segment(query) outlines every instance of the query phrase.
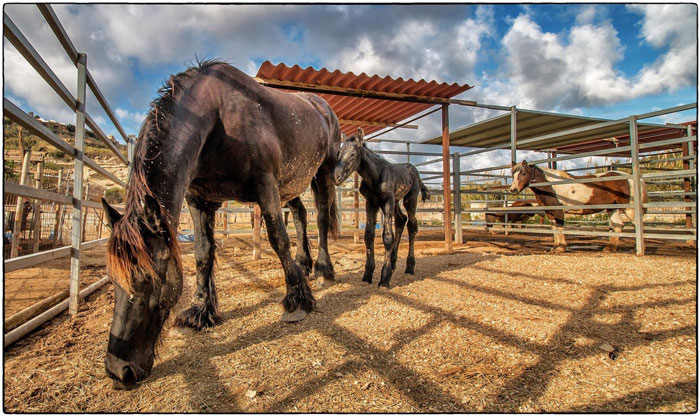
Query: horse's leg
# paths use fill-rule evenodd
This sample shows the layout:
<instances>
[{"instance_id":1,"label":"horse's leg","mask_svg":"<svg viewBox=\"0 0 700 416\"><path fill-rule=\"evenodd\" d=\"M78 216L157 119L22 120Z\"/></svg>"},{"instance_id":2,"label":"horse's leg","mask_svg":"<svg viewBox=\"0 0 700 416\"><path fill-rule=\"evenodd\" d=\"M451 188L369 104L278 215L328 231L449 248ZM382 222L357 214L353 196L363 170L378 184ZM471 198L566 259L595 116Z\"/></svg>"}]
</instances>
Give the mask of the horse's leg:
<instances>
[{"instance_id":1,"label":"horse's leg","mask_svg":"<svg viewBox=\"0 0 700 416\"><path fill-rule=\"evenodd\" d=\"M258 201L262 215L265 221L270 244L280 260L285 273L287 293L282 302L285 310L281 319L288 322L301 321L313 309L315 302L302 268L293 261L291 256L289 239L284 224L278 188L275 180L270 174L261 181L258 191L259 196Z\"/></svg>"},{"instance_id":2,"label":"horse's leg","mask_svg":"<svg viewBox=\"0 0 700 416\"><path fill-rule=\"evenodd\" d=\"M319 250L317 259L314 268L314 274L316 277L321 276L325 279L331 280L335 280L335 274L328 250L328 235L331 221L338 221L331 218L331 206L335 197L335 187L331 179L331 175L327 173L321 168L314 179L315 186L312 186L316 202L317 210L318 236Z\"/></svg>"},{"instance_id":3,"label":"horse's leg","mask_svg":"<svg viewBox=\"0 0 700 416\"><path fill-rule=\"evenodd\" d=\"M366 224L364 238L366 249L366 262L362 281L372 284L372 276L375 268L374 253L374 248L375 230L378 207L372 203L373 202L366 198Z\"/></svg>"},{"instance_id":4,"label":"horse's leg","mask_svg":"<svg viewBox=\"0 0 700 416\"><path fill-rule=\"evenodd\" d=\"M307 212L299 196L289 201L287 205L292 213L293 220L297 237L297 248L295 261L304 271L307 276L312 270L312 260L310 252L310 245L307 234ZM287 219L285 214L285 226Z\"/></svg>"},{"instance_id":5,"label":"horse's leg","mask_svg":"<svg viewBox=\"0 0 700 416\"><path fill-rule=\"evenodd\" d=\"M607 210L607 215L608 213L610 227L614 232L618 233L622 231L624 225L621 214L621 210ZM611 236L609 241L609 245L603 249L604 252L613 252L617 251L617 247L619 243L619 236Z\"/></svg>"},{"instance_id":6,"label":"horse's leg","mask_svg":"<svg viewBox=\"0 0 700 416\"><path fill-rule=\"evenodd\" d=\"M394 271L396 265L398 248L400 243L401 238L407 219L406 214L405 216L401 209L398 200L395 203L395 209L394 213L395 217L395 233L394 244L392 249L391 258L391 263L392 271Z\"/></svg>"},{"instance_id":7,"label":"horse's leg","mask_svg":"<svg viewBox=\"0 0 700 416\"><path fill-rule=\"evenodd\" d=\"M558 242L553 250L557 253L561 253L566 251L566 245L565 236L562 231L564 226L564 215L563 211L560 211L555 214L556 232L558 236Z\"/></svg>"},{"instance_id":8,"label":"horse's leg","mask_svg":"<svg viewBox=\"0 0 700 416\"><path fill-rule=\"evenodd\" d=\"M406 266L405 273L410 274L414 274L415 265L414 246L415 239L418 229L416 213L418 193L413 198L404 198L404 206L406 209L408 217L409 248Z\"/></svg>"},{"instance_id":9,"label":"horse's leg","mask_svg":"<svg viewBox=\"0 0 700 416\"><path fill-rule=\"evenodd\" d=\"M199 330L216 325L218 321L217 307L218 307L217 295L214 282L213 269L216 247L214 237L214 215L220 204L203 201L193 197L186 196L187 201L194 226L195 240L195 254L197 277L197 286L192 304L189 308L183 311L176 317L175 326L189 327Z\"/></svg>"},{"instance_id":10,"label":"horse's leg","mask_svg":"<svg viewBox=\"0 0 700 416\"><path fill-rule=\"evenodd\" d=\"M391 195L386 201L382 207L382 211L384 215L382 227L382 238L385 250L385 257L381 273L381 278L378 286L389 288L393 269L391 263L392 252L394 244L394 232L393 228L395 205L396 203Z\"/></svg>"}]
</instances>

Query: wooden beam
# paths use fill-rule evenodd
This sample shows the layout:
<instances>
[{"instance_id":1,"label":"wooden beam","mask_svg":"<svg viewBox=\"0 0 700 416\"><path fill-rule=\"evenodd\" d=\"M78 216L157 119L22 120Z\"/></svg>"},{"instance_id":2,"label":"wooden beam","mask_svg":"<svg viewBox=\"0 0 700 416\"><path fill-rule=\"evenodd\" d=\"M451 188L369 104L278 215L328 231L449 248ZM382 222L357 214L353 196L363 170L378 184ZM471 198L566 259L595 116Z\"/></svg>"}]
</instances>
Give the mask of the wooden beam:
<instances>
[{"instance_id":1,"label":"wooden beam","mask_svg":"<svg viewBox=\"0 0 700 416\"><path fill-rule=\"evenodd\" d=\"M339 123L343 124L358 125L372 126L385 127L392 127L413 129L417 129L418 127L417 125L401 124L387 122L369 121L358 120L338 119Z\"/></svg>"},{"instance_id":2,"label":"wooden beam","mask_svg":"<svg viewBox=\"0 0 700 416\"><path fill-rule=\"evenodd\" d=\"M456 104L470 106L476 106L476 101L463 100L405 94L374 91L350 88L308 84L305 83L268 79L256 77L254 79L261 84L268 87L329 94L350 96L397 101L413 102L431 104Z\"/></svg>"}]
</instances>

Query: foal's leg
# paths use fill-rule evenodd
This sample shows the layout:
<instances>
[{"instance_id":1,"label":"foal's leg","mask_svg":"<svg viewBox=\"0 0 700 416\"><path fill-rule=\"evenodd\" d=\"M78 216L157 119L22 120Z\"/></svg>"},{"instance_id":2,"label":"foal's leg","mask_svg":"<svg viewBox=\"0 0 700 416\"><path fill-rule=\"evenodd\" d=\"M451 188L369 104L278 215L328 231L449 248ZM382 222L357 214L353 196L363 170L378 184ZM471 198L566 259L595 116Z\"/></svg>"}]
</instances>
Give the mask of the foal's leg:
<instances>
[{"instance_id":1,"label":"foal's leg","mask_svg":"<svg viewBox=\"0 0 700 416\"><path fill-rule=\"evenodd\" d=\"M406 223L407 219L406 215L404 215L401 209L398 200L395 203L395 213L394 211L395 219L395 241L392 250L391 261L392 273L395 269L398 249L403 231Z\"/></svg>"},{"instance_id":2,"label":"foal's leg","mask_svg":"<svg viewBox=\"0 0 700 416\"><path fill-rule=\"evenodd\" d=\"M558 236L559 240L557 246L553 249L557 253L562 253L566 251L566 245L565 236L562 231L564 226L564 214L562 211L560 216L555 214L556 232Z\"/></svg>"},{"instance_id":3,"label":"foal's leg","mask_svg":"<svg viewBox=\"0 0 700 416\"><path fill-rule=\"evenodd\" d=\"M375 230L378 207L369 200L367 198L366 203L366 223L364 237L366 249L366 262L362 281L372 284L372 276L375 268L374 253L374 248Z\"/></svg>"},{"instance_id":4,"label":"foal's leg","mask_svg":"<svg viewBox=\"0 0 700 416\"><path fill-rule=\"evenodd\" d=\"M310 252L310 245L307 234L307 212L299 196L289 201L287 205L292 213L295 228L297 237L297 248L295 261L304 271L307 276L312 271L312 260ZM285 226L286 224L286 215L285 217Z\"/></svg>"},{"instance_id":5,"label":"foal's leg","mask_svg":"<svg viewBox=\"0 0 700 416\"><path fill-rule=\"evenodd\" d=\"M303 271L291 258L289 240L283 220L279 194L275 178L268 174L262 179L258 189L258 203L265 221L270 244L280 260L285 273L285 278L287 289L287 293L282 302L285 310L281 320L292 322L304 319L308 313L312 311L315 301Z\"/></svg>"},{"instance_id":6,"label":"foal's leg","mask_svg":"<svg viewBox=\"0 0 700 416\"><path fill-rule=\"evenodd\" d=\"M404 206L406 209L408 217L409 248L406 266L405 273L410 274L414 274L415 265L414 246L415 239L418 229L416 214L418 193L415 196L404 198Z\"/></svg>"},{"instance_id":7,"label":"foal's leg","mask_svg":"<svg viewBox=\"0 0 700 416\"><path fill-rule=\"evenodd\" d=\"M321 168L314 179L314 186L312 186L316 202L317 209L317 213L319 253L314 268L314 276L321 276L325 279L331 280L335 280L335 274L328 250L328 233L332 221L338 222L336 218L331 218L331 215L337 214L330 209L335 197L335 186L332 181L330 174L328 174Z\"/></svg>"},{"instance_id":8,"label":"foal's leg","mask_svg":"<svg viewBox=\"0 0 700 416\"><path fill-rule=\"evenodd\" d=\"M186 198L194 225L195 239L195 255L197 275L197 286L191 307L183 311L176 317L175 326L189 327L199 330L216 325L219 320L217 310L218 306L217 295L214 282L213 267L215 257L214 222L214 215L220 204L204 201L188 196Z\"/></svg>"},{"instance_id":9,"label":"foal's leg","mask_svg":"<svg viewBox=\"0 0 700 416\"><path fill-rule=\"evenodd\" d=\"M382 237L385 250L385 257L380 279L379 286L389 288L391 277L393 270L391 263L392 252L394 244L394 232L393 228L395 205L396 203L391 195L384 204L382 211L384 215L382 227L383 228Z\"/></svg>"}]
</instances>

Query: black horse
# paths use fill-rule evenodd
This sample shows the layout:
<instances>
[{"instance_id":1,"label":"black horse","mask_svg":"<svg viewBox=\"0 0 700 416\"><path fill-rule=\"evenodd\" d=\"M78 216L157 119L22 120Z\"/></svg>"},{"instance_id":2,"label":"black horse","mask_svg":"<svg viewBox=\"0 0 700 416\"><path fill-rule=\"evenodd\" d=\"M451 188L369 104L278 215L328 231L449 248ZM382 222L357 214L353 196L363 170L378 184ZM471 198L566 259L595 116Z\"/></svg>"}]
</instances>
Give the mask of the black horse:
<instances>
[{"instance_id":1,"label":"black horse","mask_svg":"<svg viewBox=\"0 0 700 416\"><path fill-rule=\"evenodd\" d=\"M422 182L416 167L409 163L392 164L374 153L365 146L363 129L358 129L357 134L343 140L334 174L335 185L341 185L353 171L357 171L362 178L360 190L366 201L366 225L364 237L367 253L363 282L372 283L372 276L375 268L374 255L374 244L376 217L377 212L380 208L384 215L382 236L385 249L385 260L382 268L379 286L389 287L391 276L395 268L397 252L404 227L408 221L409 249L405 273L414 274L415 263L414 250L414 242L418 229L416 217L417 200L420 193L424 202L429 196L429 191ZM402 212L399 203L402 198L408 217ZM395 236L393 228L394 216L396 221L395 226Z\"/></svg>"},{"instance_id":2,"label":"black horse","mask_svg":"<svg viewBox=\"0 0 700 416\"><path fill-rule=\"evenodd\" d=\"M262 86L236 68L218 61L205 61L174 76L162 87L139 133L123 217L103 201L113 232L108 244L107 266L109 275L115 283L115 306L105 365L115 388L130 388L150 373L154 358L154 347L163 325L182 291L182 270L175 232L183 199L187 200L194 224L197 286L193 304L176 318L176 325L201 329L217 323L217 297L212 273L215 253L213 216L224 200L259 203L265 221L270 243L280 260L285 273L287 292L282 302L284 307L283 321L302 320L314 308L315 302L305 275L311 264L307 241L300 244L296 263L290 256L290 244L283 221L281 205L288 203L305 234L305 211L298 197L311 182L318 211L319 251L314 274L334 280L334 273L327 247L327 236L337 234L337 213L332 176L341 140L341 135L337 118L327 103L316 95L287 93Z\"/></svg>"}]
</instances>

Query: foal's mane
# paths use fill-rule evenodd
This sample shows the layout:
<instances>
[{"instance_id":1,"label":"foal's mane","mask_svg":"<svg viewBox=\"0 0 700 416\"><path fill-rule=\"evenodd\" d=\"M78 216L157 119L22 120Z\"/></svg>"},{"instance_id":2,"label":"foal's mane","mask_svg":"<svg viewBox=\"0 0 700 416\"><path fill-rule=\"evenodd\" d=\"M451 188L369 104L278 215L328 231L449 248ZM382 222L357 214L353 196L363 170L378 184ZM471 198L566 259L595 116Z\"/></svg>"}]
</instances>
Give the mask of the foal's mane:
<instances>
[{"instance_id":1,"label":"foal's mane","mask_svg":"<svg viewBox=\"0 0 700 416\"><path fill-rule=\"evenodd\" d=\"M143 214L143 206L146 195L156 198L147 184L146 163L158 157L164 141L168 140L174 106L185 90L189 88L204 69L223 62L216 60L204 60L180 73L171 76L158 91L158 97L151 103L151 107L142 125L134 151L132 172L128 184L124 216L114 224L112 235L108 243L107 260L108 273L115 282L130 294L134 292L133 271L140 271L153 279L157 278L152 258L144 240L139 222ZM181 269L180 249L177 241L173 218L161 208L162 218L161 225L165 231L165 239L180 271Z\"/></svg>"}]
</instances>

